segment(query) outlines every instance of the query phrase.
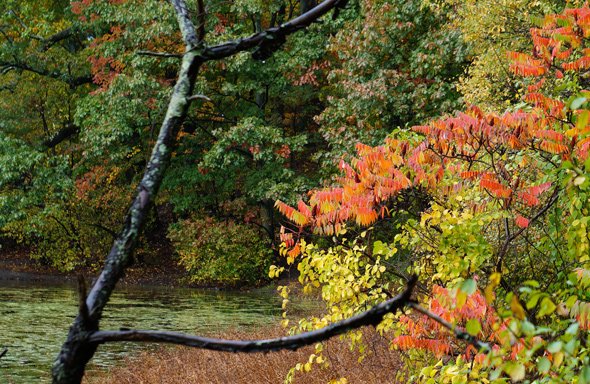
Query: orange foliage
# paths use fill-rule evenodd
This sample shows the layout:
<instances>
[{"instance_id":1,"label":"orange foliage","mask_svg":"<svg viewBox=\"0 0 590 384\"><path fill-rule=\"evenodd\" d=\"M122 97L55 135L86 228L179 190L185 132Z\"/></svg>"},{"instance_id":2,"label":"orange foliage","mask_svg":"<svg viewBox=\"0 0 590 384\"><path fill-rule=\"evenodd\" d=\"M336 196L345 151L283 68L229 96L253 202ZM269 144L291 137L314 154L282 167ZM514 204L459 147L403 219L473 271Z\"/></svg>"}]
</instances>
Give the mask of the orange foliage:
<instances>
[{"instance_id":1,"label":"orange foliage","mask_svg":"<svg viewBox=\"0 0 590 384\"><path fill-rule=\"evenodd\" d=\"M321 61L316 61L312 62L310 66L303 68L297 68L303 73L301 74L290 72L285 75L291 81L293 85L297 86L310 85L315 86L319 86L318 77L318 73L326 72L329 68L329 63L326 59Z\"/></svg>"},{"instance_id":2,"label":"orange foliage","mask_svg":"<svg viewBox=\"0 0 590 384\"><path fill-rule=\"evenodd\" d=\"M518 169L506 167L506 163L499 158L508 151L542 151L553 154L568 155L572 150L564 134L555 130L552 118L542 111L526 113L519 111L501 115L484 113L473 106L467 112L412 128L424 136L424 140L415 144L402 140L388 139L383 146L373 147L357 144L357 156L348 162L341 160L340 164L341 176L335 186L309 192L309 206L301 201L295 209L280 201L276 203L276 208L299 227L310 226L318 233L331 235L338 231L343 223L351 221L360 226L368 226L390 213L392 200L402 191L409 188L420 187L431 193L446 196L466 187L477 185L489 193L490 198L500 200L504 208L516 219L515 203L527 207L535 207L541 203L541 194L550 188L550 184L530 185L523 168L534 169L534 159L526 157ZM453 174L465 181L452 187L442 187L440 183L445 173ZM521 219L514 224L522 226L525 222ZM548 109L555 108L551 103L545 103Z\"/></svg>"},{"instance_id":3,"label":"orange foliage","mask_svg":"<svg viewBox=\"0 0 590 384\"><path fill-rule=\"evenodd\" d=\"M475 352L473 349L462 345L458 345L456 337L439 323L422 314L411 317L402 314L400 321L404 326L407 334L396 337L392 340L392 344L403 350L418 349L429 351L439 358L457 351L467 355ZM436 284L433 288L433 296L429 304L429 311L448 322L461 326L471 319L477 319L482 327L479 337L484 338L483 336L492 334L492 324L496 323L498 319L492 307L489 306L481 293L476 292L468 297L463 305L458 305L457 301L448 290Z\"/></svg>"},{"instance_id":4,"label":"orange foliage","mask_svg":"<svg viewBox=\"0 0 590 384\"><path fill-rule=\"evenodd\" d=\"M575 9L566 9L562 14L546 16L540 28L532 28L530 32L534 47L532 56L527 54L515 52L508 52L507 56L512 62L510 70L519 76L538 77L552 73L557 78L563 78L563 71L577 71L590 68L590 49L579 49L584 39L590 37L590 9L586 3L583 7ZM576 56L581 51L582 57Z\"/></svg>"},{"instance_id":5,"label":"orange foliage","mask_svg":"<svg viewBox=\"0 0 590 384\"><path fill-rule=\"evenodd\" d=\"M529 224L530 221L522 216L518 214L515 220L516 225L522 228L527 228Z\"/></svg>"}]
</instances>

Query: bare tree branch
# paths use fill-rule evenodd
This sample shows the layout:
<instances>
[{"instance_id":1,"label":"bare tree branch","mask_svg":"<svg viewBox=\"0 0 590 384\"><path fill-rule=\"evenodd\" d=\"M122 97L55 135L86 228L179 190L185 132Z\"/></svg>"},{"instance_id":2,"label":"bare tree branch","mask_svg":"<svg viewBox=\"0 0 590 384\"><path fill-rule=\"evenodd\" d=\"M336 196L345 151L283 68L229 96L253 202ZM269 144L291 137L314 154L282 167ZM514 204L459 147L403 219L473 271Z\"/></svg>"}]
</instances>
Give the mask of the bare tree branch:
<instances>
[{"instance_id":1,"label":"bare tree branch","mask_svg":"<svg viewBox=\"0 0 590 384\"><path fill-rule=\"evenodd\" d=\"M158 57L167 58L182 58L183 56L182 54L178 54L165 52L157 52L147 51L143 50L145 51L137 51L136 53L137 55L148 56Z\"/></svg>"},{"instance_id":2,"label":"bare tree branch","mask_svg":"<svg viewBox=\"0 0 590 384\"><path fill-rule=\"evenodd\" d=\"M59 80L67 84L72 88L75 88L82 85L92 83L94 78L89 74L78 76L73 76L54 70L30 65L30 64L20 61L6 61L0 60L0 73L6 73L12 70L28 71L43 76Z\"/></svg>"},{"instance_id":3,"label":"bare tree branch","mask_svg":"<svg viewBox=\"0 0 590 384\"><path fill-rule=\"evenodd\" d=\"M41 51L47 51L50 47L59 42L65 40L74 35L78 31L73 27L69 27L48 37L41 39L42 45L40 48Z\"/></svg>"},{"instance_id":4,"label":"bare tree branch","mask_svg":"<svg viewBox=\"0 0 590 384\"><path fill-rule=\"evenodd\" d=\"M418 280L416 276L412 276L405 289L402 293L391 299L377 305L365 312L314 331L302 333L298 335L265 340L226 340L195 336L174 332L146 331L135 330L115 331L103 331L93 332L88 341L101 344L109 342L122 341L153 342L178 344L196 348L208 349L217 351L236 352L265 352L276 351L284 349L295 350L304 346L313 344L367 325L377 326L386 314L395 312L408 304L414 288Z\"/></svg>"},{"instance_id":5,"label":"bare tree branch","mask_svg":"<svg viewBox=\"0 0 590 384\"><path fill-rule=\"evenodd\" d=\"M464 340L481 351L487 352L491 350L490 345L478 339L433 313L422 307L411 299L412 293L417 283L417 276L413 275L409 279L404 291L393 298L377 305L367 311L317 330L281 338L254 340L229 340L203 337L174 332L137 330L103 331L94 332L89 338L89 342L100 344L112 342L144 342L167 343L203 349L236 353L245 353L268 352L283 350L296 350L302 347L324 341L330 338L364 326L376 326L381 322L386 314L395 312L405 307L409 307L435 321L452 332L457 339Z\"/></svg>"},{"instance_id":6,"label":"bare tree branch","mask_svg":"<svg viewBox=\"0 0 590 384\"><path fill-rule=\"evenodd\" d=\"M255 48L258 50L252 55L256 59L264 60L284 43L287 36L299 30L306 28L319 18L333 10L343 6L346 2L342 0L326 0L309 11L296 18L277 27L271 28L244 38L209 47L200 48L199 57L204 61L219 60L233 55L237 53Z\"/></svg>"},{"instance_id":7,"label":"bare tree branch","mask_svg":"<svg viewBox=\"0 0 590 384\"><path fill-rule=\"evenodd\" d=\"M208 97L204 95L198 94L196 94L191 96L187 99L192 100L201 100L211 102L212 100Z\"/></svg>"},{"instance_id":8,"label":"bare tree branch","mask_svg":"<svg viewBox=\"0 0 590 384\"><path fill-rule=\"evenodd\" d=\"M204 41L206 32L205 28L206 22L206 11L205 7L204 2L203 0L197 0L198 8L198 28L197 32L198 36L197 36L199 41Z\"/></svg>"},{"instance_id":9,"label":"bare tree branch","mask_svg":"<svg viewBox=\"0 0 590 384\"><path fill-rule=\"evenodd\" d=\"M67 124L64 128L60 130L48 139L43 142L43 146L49 148L54 148L62 142L79 133L79 127L72 124Z\"/></svg>"},{"instance_id":10,"label":"bare tree branch","mask_svg":"<svg viewBox=\"0 0 590 384\"><path fill-rule=\"evenodd\" d=\"M317 330L292 336L272 339L247 341L243 340L226 340L202 337L173 332L132 330L114 331L99 331L92 334L89 338L89 342L100 343L125 341L146 342L159 342L177 344L198 348L221 351L234 352L267 352L281 350L295 350L304 346L313 344L367 325L376 326L381 322L386 314L395 312L410 303L411 295L417 281L417 276L412 276L403 292L392 299L379 304L367 311Z\"/></svg>"},{"instance_id":11,"label":"bare tree branch","mask_svg":"<svg viewBox=\"0 0 590 384\"><path fill-rule=\"evenodd\" d=\"M53 45L74 35L75 32L77 32L77 27L70 27L47 37L43 37L38 35L32 34L28 34L31 38L42 42L42 46L40 47L40 51L46 51ZM24 22L20 16L12 9L7 12L14 16L24 30L29 30L29 28Z\"/></svg>"},{"instance_id":12,"label":"bare tree branch","mask_svg":"<svg viewBox=\"0 0 590 384\"><path fill-rule=\"evenodd\" d=\"M529 227L521 228L510 235L509 231L507 231L507 236L498 254L496 265L496 271L500 272L502 265L503 259L507 252L511 242L521 235ZM559 198L559 194L560 190L558 187L555 187L551 196L546 203L529 221L529 226L540 218L556 203Z\"/></svg>"}]
</instances>

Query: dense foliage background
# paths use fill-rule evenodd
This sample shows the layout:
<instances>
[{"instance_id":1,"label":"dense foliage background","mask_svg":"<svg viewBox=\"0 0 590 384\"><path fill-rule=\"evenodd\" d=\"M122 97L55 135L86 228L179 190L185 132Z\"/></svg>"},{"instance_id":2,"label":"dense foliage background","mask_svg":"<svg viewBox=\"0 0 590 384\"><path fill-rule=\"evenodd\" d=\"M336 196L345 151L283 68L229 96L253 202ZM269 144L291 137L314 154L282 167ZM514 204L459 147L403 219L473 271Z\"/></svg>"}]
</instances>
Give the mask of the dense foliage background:
<instances>
[{"instance_id":1,"label":"dense foliage background","mask_svg":"<svg viewBox=\"0 0 590 384\"><path fill-rule=\"evenodd\" d=\"M277 199L295 204L306 191L332 178L337 160L360 140L375 145L395 127L405 127L462 105L454 84L467 63L468 50L457 30L444 29L448 11L433 10L420 2L352 2L341 17L318 24L289 40L285 49L265 61L247 60L247 53L207 66L198 78L197 91L205 96L191 111L180 135L181 139L136 259L154 259L168 226L172 226L169 238L195 281L223 284L226 278L203 273L181 252L195 242L210 242L206 231L195 230L201 221L243 229L278 254L280 218L273 206ZM176 75L178 59L149 56L141 51L182 53L173 15L163 1L46 1L34 6L10 1L3 16L0 54L2 97L0 171L0 235L28 244L34 258L65 270L99 266L116 233L145 164ZM314 5L310 2L287 4L281 0L207 4L206 27L210 45L275 26ZM246 258L259 266L243 282L264 281L273 254L246 246ZM215 236L219 248L233 239ZM230 275L241 274L232 266Z\"/></svg>"}]
</instances>

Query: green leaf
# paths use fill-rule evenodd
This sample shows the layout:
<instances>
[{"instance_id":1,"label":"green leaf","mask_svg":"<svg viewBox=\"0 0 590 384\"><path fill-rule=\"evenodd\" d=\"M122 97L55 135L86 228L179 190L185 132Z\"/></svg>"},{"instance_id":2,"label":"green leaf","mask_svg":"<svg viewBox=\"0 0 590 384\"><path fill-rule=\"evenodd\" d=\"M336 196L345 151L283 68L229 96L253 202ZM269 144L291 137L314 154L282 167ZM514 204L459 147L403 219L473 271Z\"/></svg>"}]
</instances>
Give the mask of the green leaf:
<instances>
[{"instance_id":1,"label":"green leaf","mask_svg":"<svg viewBox=\"0 0 590 384\"><path fill-rule=\"evenodd\" d=\"M492 380L492 381L496 380L501 376L502 372L500 368L496 368L498 369L493 370L490 375L490 380Z\"/></svg>"},{"instance_id":2,"label":"green leaf","mask_svg":"<svg viewBox=\"0 0 590 384\"><path fill-rule=\"evenodd\" d=\"M576 127L578 129L584 129L588 123L590 116L590 114L588 110L584 110L577 116Z\"/></svg>"},{"instance_id":3,"label":"green leaf","mask_svg":"<svg viewBox=\"0 0 590 384\"><path fill-rule=\"evenodd\" d=\"M472 336L476 336L480 333L482 328L481 327L479 320L475 319L470 319L466 324L466 331Z\"/></svg>"},{"instance_id":4,"label":"green leaf","mask_svg":"<svg viewBox=\"0 0 590 384\"><path fill-rule=\"evenodd\" d=\"M561 351L563 344L561 341L557 341L550 343L547 347L547 351L552 354L557 352Z\"/></svg>"},{"instance_id":5,"label":"green leaf","mask_svg":"<svg viewBox=\"0 0 590 384\"><path fill-rule=\"evenodd\" d=\"M547 373L549 370L551 366L551 362L545 357L541 357L538 361L537 363L537 367L540 373Z\"/></svg>"},{"instance_id":6,"label":"green leaf","mask_svg":"<svg viewBox=\"0 0 590 384\"><path fill-rule=\"evenodd\" d=\"M466 279L462 284L460 288L460 290L467 294L468 296L473 294L476 290L477 286L476 282L472 279Z\"/></svg>"},{"instance_id":7,"label":"green leaf","mask_svg":"<svg viewBox=\"0 0 590 384\"><path fill-rule=\"evenodd\" d=\"M570 105L570 108L574 110L579 109L587 100L587 98L585 97L579 97L575 99L574 99Z\"/></svg>"},{"instance_id":8,"label":"green leaf","mask_svg":"<svg viewBox=\"0 0 590 384\"><path fill-rule=\"evenodd\" d=\"M373 253L374 255L385 254L387 249L385 245L382 241L378 240L373 243Z\"/></svg>"},{"instance_id":9,"label":"green leaf","mask_svg":"<svg viewBox=\"0 0 590 384\"><path fill-rule=\"evenodd\" d=\"M574 338L565 344L564 349L566 353L573 356L575 355L575 351L577 344L577 339Z\"/></svg>"},{"instance_id":10,"label":"green leaf","mask_svg":"<svg viewBox=\"0 0 590 384\"><path fill-rule=\"evenodd\" d=\"M578 333L579 327L579 322L578 324L577 322L570 325L565 332L566 334L575 335Z\"/></svg>"},{"instance_id":11,"label":"green leaf","mask_svg":"<svg viewBox=\"0 0 590 384\"><path fill-rule=\"evenodd\" d=\"M549 297L545 297L541 302L540 306L540 310L537 316L539 318L544 317L542 316L548 315L554 312L556 308L556 306L551 300Z\"/></svg>"},{"instance_id":12,"label":"green leaf","mask_svg":"<svg viewBox=\"0 0 590 384\"><path fill-rule=\"evenodd\" d=\"M521 330L525 335L530 336L534 335L535 330L535 326L530 322L527 320L525 320L521 322Z\"/></svg>"},{"instance_id":13,"label":"green leaf","mask_svg":"<svg viewBox=\"0 0 590 384\"><path fill-rule=\"evenodd\" d=\"M465 304L467 299L467 295L461 290L459 290L456 295L456 304L457 308L462 308L464 304Z\"/></svg>"},{"instance_id":14,"label":"green leaf","mask_svg":"<svg viewBox=\"0 0 590 384\"><path fill-rule=\"evenodd\" d=\"M570 308L570 310L577 301L578 299L579 298L575 295L574 295L569 297L565 304L567 308Z\"/></svg>"},{"instance_id":15,"label":"green leaf","mask_svg":"<svg viewBox=\"0 0 590 384\"><path fill-rule=\"evenodd\" d=\"M523 380L525 377L525 373L526 373L524 365L521 363L512 363L510 364L506 364L505 370L506 372L510 377L513 382L517 382Z\"/></svg>"},{"instance_id":16,"label":"green leaf","mask_svg":"<svg viewBox=\"0 0 590 384\"><path fill-rule=\"evenodd\" d=\"M536 293L531 296L531 298L527 301L526 305L527 309L531 309L535 307L537 304L540 298L544 294L540 293Z\"/></svg>"}]
</instances>

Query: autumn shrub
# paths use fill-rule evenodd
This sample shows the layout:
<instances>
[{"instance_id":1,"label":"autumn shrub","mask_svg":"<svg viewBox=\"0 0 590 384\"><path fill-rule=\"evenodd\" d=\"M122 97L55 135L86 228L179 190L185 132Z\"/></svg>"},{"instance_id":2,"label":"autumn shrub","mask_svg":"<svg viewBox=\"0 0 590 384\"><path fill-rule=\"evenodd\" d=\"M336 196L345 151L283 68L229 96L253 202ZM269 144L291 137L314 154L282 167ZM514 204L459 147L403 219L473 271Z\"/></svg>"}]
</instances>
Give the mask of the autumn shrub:
<instances>
[{"instance_id":1,"label":"autumn shrub","mask_svg":"<svg viewBox=\"0 0 590 384\"><path fill-rule=\"evenodd\" d=\"M267 271L272 261L272 252L268 244L258 231L249 226L229 221L218 221L212 218L197 219L197 218L183 220L174 224L169 228L168 237L171 241L179 258L179 263L188 271L192 282L205 285L218 285L235 286L243 284L253 285L260 283L266 279Z\"/></svg>"},{"instance_id":2,"label":"autumn shrub","mask_svg":"<svg viewBox=\"0 0 590 384\"><path fill-rule=\"evenodd\" d=\"M44 263L65 271L81 268L95 269L100 266L104 257L108 252L116 235L120 220L128 206L134 185L124 174L124 168L117 165L108 166L100 165L81 172L77 176L71 189L67 191L66 200L47 206L34 217L29 218L28 236L32 251L32 257ZM148 228L153 220L148 220Z\"/></svg>"},{"instance_id":3,"label":"autumn shrub","mask_svg":"<svg viewBox=\"0 0 590 384\"><path fill-rule=\"evenodd\" d=\"M85 207L75 204L68 204L65 206L46 214L43 219L35 226L32 238L29 242L32 248L31 257L52 266L64 271L69 271L82 267L97 268L103 257L107 252L114 238L112 234L96 226L88 225L92 220L92 212Z\"/></svg>"},{"instance_id":4,"label":"autumn shrub","mask_svg":"<svg viewBox=\"0 0 590 384\"><path fill-rule=\"evenodd\" d=\"M19 140L0 139L0 164L12 158L11 162L19 164L20 169L14 169L10 172L3 170L0 180L3 195L0 199L0 229L12 238L29 247L31 256L42 263L67 272L79 268L95 268L102 263L103 258L109 249L120 225L120 221L129 205L131 194L135 187L131 176L126 175L138 164L126 166L120 164L79 165L74 172L68 169L68 161L66 156L49 157L39 154L34 156L26 152ZM22 172L31 172L22 182ZM23 191L13 187L22 183Z\"/></svg>"}]
</instances>

